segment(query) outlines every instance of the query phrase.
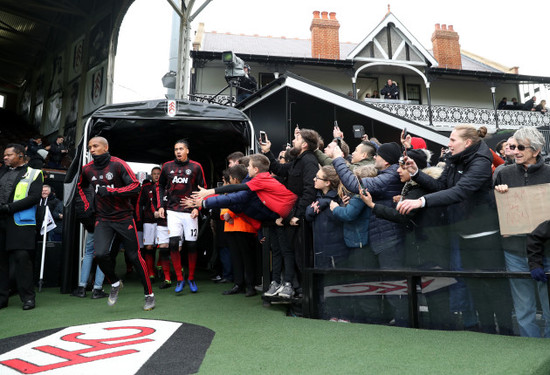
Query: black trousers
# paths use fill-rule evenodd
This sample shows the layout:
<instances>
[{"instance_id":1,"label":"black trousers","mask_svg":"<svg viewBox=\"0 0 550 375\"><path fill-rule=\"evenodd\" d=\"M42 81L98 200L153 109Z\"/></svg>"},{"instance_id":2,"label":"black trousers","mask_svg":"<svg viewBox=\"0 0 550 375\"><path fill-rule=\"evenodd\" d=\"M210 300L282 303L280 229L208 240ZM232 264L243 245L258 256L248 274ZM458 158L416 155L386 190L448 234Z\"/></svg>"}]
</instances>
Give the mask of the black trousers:
<instances>
[{"instance_id":1,"label":"black trousers","mask_svg":"<svg viewBox=\"0 0 550 375\"><path fill-rule=\"evenodd\" d=\"M230 250L233 269L234 281L235 284L249 289L254 287L254 255L253 253L256 249L255 243L256 239L256 233L236 232L226 232L228 242Z\"/></svg>"},{"instance_id":2,"label":"black trousers","mask_svg":"<svg viewBox=\"0 0 550 375\"><path fill-rule=\"evenodd\" d=\"M10 270L10 266L14 271L16 284L18 293L22 302L25 302L29 300L35 300L35 294L33 280L33 268L34 250L8 250L2 249L0 252L0 305L7 305L9 296Z\"/></svg>"},{"instance_id":3,"label":"black trousers","mask_svg":"<svg viewBox=\"0 0 550 375\"><path fill-rule=\"evenodd\" d=\"M111 245L117 235L121 239L127 258L133 266L137 273L144 288L145 295L152 294L152 289L149 277L147 276L147 266L139 251L137 232L134 220L132 219L116 222L99 220L96 224L94 234L94 247L97 261L100 268L104 273L108 281L112 284L120 280L115 271L115 259L110 253Z\"/></svg>"}]
</instances>

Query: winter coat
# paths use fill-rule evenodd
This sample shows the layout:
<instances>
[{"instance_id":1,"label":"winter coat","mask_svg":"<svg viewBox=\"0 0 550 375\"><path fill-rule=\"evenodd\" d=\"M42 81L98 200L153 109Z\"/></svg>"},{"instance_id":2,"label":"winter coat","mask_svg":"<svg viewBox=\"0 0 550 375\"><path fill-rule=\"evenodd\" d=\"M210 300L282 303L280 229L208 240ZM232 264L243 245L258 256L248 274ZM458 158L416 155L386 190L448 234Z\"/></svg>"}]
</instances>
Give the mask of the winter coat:
<instances>
[{"instance_id":1,"label":"winter coat","mask_svg":"<svg viewBox=\"0 0 550 375\"><path fill-rule=\"evenodd\" d=\"M492 186L492 155L486 143L481 141L454 155L448 156L446 160L446 166L439 178L435 179L420 171L412 179L430 193L424 195L426 207L433 207L446 206L450 223L455 224L455 230L460 234L465 235L498 230L498 219Z\"/></svg>"},{"instance_id":2,"label":"winter coat","mask_svg":"<svg viewBox=\"0 0 550 375\"><path fill-rule=\"evenodd\" d=\"M372 196L375 203L394 208L393 196L400 194L403 186L397 172L398 165L394 164L384 170L380 171L376 177L368 177L362 179L362 183ZM403 224L392 222L372 215L369 224L369 242L374 245L399 239L403 237ZM343 158L337 158L332 162L343 184L350 192L359 193L359 185L358 180L351 170L347 167Z\"/></svg>"},{"instance_id":3,"label":"winter coat","mask_svg":"<svg viewBox=\"0 0 550 375\"><path fill-rule=\"evenodd\" d=\"M399 87L394 83L393 82L391 86L387 84L381 89L380 93L384 98L389 99L399 99Z\"/></svg>"},{"instance_id":4,"label":"winter coat","mask_svg":"<svg viewBox=\"0 0 550 375\"><path fill-rule=\"evenodd\" d=\"M332 213L339 221L343 222L343 232L346 245L351 248L362 248L366 246L368 242L368 232L371 213L371 209L363 203L359 195L355 195L349 201L348 205L344 206L335 207Z\"/></svg>"},{"instance_id":5,"label":"winter coat","mask_svg":"<svg viewBox=\"0 0 550 375\"><path fill-rule=\"evenodd\" d=\"M550 166L544 163L543 158L539 155L535 164L529 166L526 171L522 165L514 164L509 165L501 169L495 181L495 185L507 184L509 188L527 186L550 183ZM520 256L526 256L526 235L513 235L502 238L502 242L504 250ZM550 243L546 243L546 253L550 256Z\"/></svg>"},{"instance_id":6,"label":"winter coat","mask_svg":"<svg viewBox=\"0 0 550 375\"><path fill-rule=\"evenodd\" d=\"M395 222L402 223L406 228L406 255L407 265L413 266L432 267L436 266L446 269L449 265L449 245L448 232L446 226L446 211L444 207L429 207L413 210L406 215L400 214L396 209L375 203L372 213L378 217ZM412 180L404 186L402 193L402 199L417 199L426 194L426 190ZM438 178L444 169L437 167L428 167L422 171L433 178Z\"/></svg>"},{"instance_id":7,"label":"winter coat","mask_svg":"<svg viewBox=\"0 0 550 375\"><path fill-rule=\"evenodd\" d=\"M294 217L303 218L307 207L314 201L316 194L313 178L315 177L319 167L317 160L312 151L307 150L300 154L291 162L283 164L279 163L271 151L265 154L270 160L270 171L281 177L286 178L286 187L292 192L298 196L298 198L293 208L287 218L289 220Z\"/></svg>"},{"instance_id":8,"label":"winter coat","mask_svg":"<svg viewBox=\"0 0 550 375\"><path fill-rule=\"evenodd\" d=\"M335 265L331 263L347 258L349 250L345 243L343 231L343 223L336 218L330 209L330 203L333 201L340 203L340 198L335 190L329 190L326 195L319 191L316 199L319 203L319 213L315 213L311 205L307 207L305 214L306 221L313 222L315 265L316 268L330 268Z\"/></svg>"},{"instance_id":9,"label":"winter coat","mask_svg":"<svg viewBox=\"0 0 550 375\"><path fill-rule=\"evenodd\" d=\"M11 170L6 166L0 167L0 180L8 173L16 173L14 185L11 187L7 201L10 212L4 215L0 214L0 223L5 239L5 247L0 249L0 251L5 250L23 249L30 250L35 249L36 245L35 237L36 228L36 224L24 225L15 224L17 215L24 212L28 213L40 201L43 182L43 176L41 171L35 180L31 182L28 192L25 198L18 200L14 200L17 186L25 177L28 173L27 165L23 165ZM35 222L35 212L32 212L32 221ZM4 244L0 244L0 246L4 246Z\"/></svg>"}]
</instances>

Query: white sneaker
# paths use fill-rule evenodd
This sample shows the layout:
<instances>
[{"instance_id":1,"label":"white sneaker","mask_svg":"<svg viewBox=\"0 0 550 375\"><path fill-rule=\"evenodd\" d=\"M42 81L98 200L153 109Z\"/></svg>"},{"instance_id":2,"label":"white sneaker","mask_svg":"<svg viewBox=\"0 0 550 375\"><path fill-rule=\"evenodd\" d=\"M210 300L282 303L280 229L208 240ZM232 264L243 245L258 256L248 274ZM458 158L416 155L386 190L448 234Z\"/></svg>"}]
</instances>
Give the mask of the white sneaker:
<instances>
[{"instance_id":1,"label":"white sneaker","mask_svg":"<svg viewBox=\"0 0 550 375\"><path fill-rule=\"evenodd\" d=\"M119 285L116 287L111 286L110 295L109 293L108 301L107 301L109 306L112 306L117 302L118 298L119 291L123 288L123 282L121 281L119 281Z\"/></svg>"},{"instance_id":2,"label":"white sneaker","mask_svg":"<svg viewBox=\"0 0 550 375\"><path fill-rule=\"evenodd\" d=\"M281 284L277 283L276 281L272 281L270 284L269 288L264 294L264 296L272 297L276 295L280 288L282 291L282 287Z\"/></svg>"},{"instance_id":3,"label":"white sneaker","mask_svg":"<svg viewBox=\"0 0 550 375\"><path fill-rule=\"evenodd\" d=\"M284 298L290 298L294 296L294 290L291 283L286 281L278 291L278 296Z\"/></svg>"},{"instance_id":4,"label":"white sneaker","mask_svg":"<svg viewBox=\"0 0 550 375\"><path fill-rule=\"evenodd\" d=\"M149 311L155 308L155 296L153 295L151 296L145 296L145 304L142 310Z\"/></svg>"}]
</instances>

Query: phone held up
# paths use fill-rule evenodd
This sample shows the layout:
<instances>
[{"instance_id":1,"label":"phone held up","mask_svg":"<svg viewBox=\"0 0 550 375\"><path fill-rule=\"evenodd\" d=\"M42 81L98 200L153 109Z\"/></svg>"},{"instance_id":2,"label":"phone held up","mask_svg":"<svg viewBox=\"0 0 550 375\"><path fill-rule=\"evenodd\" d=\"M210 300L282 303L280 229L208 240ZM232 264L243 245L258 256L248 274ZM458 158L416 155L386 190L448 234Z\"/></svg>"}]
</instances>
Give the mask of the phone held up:
<instances>
[{"instance_id":1,"label":"phone held up","mask_svg":"<svg viewBox=\"0 0 550 375\"><path fill-rule=\"evenodd\" d=\"M362 137L365 133L363 125L353 125L353 130L354 138L362 138Z\"/></svg>"},{"instance_id":2,"label":"phone held up","mask_svg":"<svg viewBox=\"0 0 550 375\"><path fill-rule=\"evenodd\" d=\"M260 131L260 143L263 144L267 144L267 136L265 132L264 131Z\"/></svg>"},{"instance_id":3,"label":"phone held up","mask_svg":"<svg viewBox=\"0 0 550 375\"><path fill-rule=\"evenodd\" d=\"M367 190L363 183L361 178L356 176L356 178L357 178L360 189L359 189L361 194L366 195Z\"/></svg>"}]
</instances>

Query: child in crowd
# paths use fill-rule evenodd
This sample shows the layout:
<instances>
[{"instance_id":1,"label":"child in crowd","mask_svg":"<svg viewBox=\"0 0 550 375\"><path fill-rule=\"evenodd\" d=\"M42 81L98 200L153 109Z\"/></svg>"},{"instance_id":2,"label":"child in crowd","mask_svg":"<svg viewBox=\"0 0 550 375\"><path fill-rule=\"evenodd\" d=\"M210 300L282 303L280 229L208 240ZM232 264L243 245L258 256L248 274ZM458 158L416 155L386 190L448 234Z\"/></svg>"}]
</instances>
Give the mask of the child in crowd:
<instances>
[{"instance_id":1,"label":"child in crowd","mask_svg":"<svg viewBox=\"0 0 550 375\"><path fill-rule=\"evenodd\" d=\"M297 198L294 194L272 176L269 172L269 167L270 163L268 158L260 154L254 154L249 156L249 164L247 168L249 180L245 183L219 187L214 189L200 189L200 191L193 193L192 197L193 198L181 203L187 205L201 205L205 208L210 208L211 201L202 199L208 196L215 194L231 193L224 196L223 200L226 208L232 205L242 205L242 211L250 217L260 221L276 220L279 217L285 218L290 212Z\"/></svg>"},{"instance_id":2,"label":"child in crowd","mask_svg":"<svg viewBox=\"0 0 550 375\"><path fill-rule=\"evenodd\" d=\"M337 191L340 180L333 166L323 166L317 173L314 179L314 185L318 193L315 201L307 207L305 216L306 220L313 223L313 232L314 268L334 268L341 267L348 257L349 249L345 244L343 228L343 223L336 218L330 208L331 202L342 203ZM330 296L327 289L335 289L341 282L341 277L323 276L320 287L320 304L319 309L321 317L325 319L331 318L337 320L336 316L342 316L340 301L335 296Z\"/></svg>"},{"instance_id":3,"label":"child in crowd","mask_svg":"<svg viewBox=\"0 0 550 375\"><path fill-rule=\"evenodd\" d=\"M349 248L345 244L343 232L343 223L335 218L330 208L330 204L334 201L339 204L341 200L338 194L338 188L340 180L335 170L332 166L324 166L318 171L314 181L314 185L318 192L316 199L306 210L306 220L313 223L314 247L314 263L316 268L335 268L339 263L347 258L349 253Z\"/></svg>"},{"instance_id":4,"label":"child in crowd","mask_svg":"<svg viewBox=\"0 0 550 375\"><path fill-rule=\"evenodd\" d=\"M225 222L224 229L231 254L234 282L234 286L229 290L223 292L224 295L229 295L241 293L246 290L246 297L250 297L256 295L254 287L254 253L257 230L259 223L255 220L241 213L237 214L228 209L221 209L220 216ZM247 170L244 165L238 164L229 168L229 176L231 184L240 184L247 175ZM222 200L223 196L216 196L209 199L212 208L220 206L217 201Z\"/></svg>"}]
</instances>

